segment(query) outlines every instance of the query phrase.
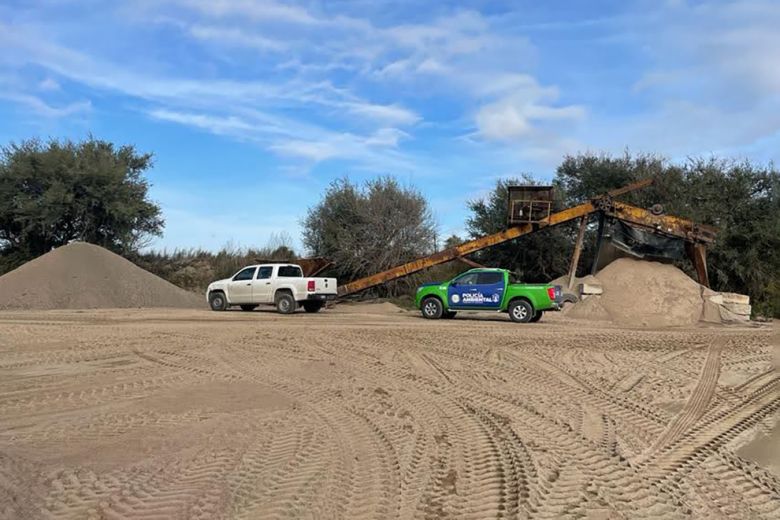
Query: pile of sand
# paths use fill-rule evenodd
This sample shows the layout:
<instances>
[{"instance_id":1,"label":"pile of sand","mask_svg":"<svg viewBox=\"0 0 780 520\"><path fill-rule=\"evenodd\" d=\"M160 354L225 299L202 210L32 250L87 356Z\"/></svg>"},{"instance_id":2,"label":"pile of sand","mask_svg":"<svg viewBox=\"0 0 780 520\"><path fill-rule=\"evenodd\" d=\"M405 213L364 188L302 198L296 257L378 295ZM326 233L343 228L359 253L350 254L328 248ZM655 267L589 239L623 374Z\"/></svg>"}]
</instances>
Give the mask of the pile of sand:
<instances>
[{"instance_id":1,"label":"pile of sand","mask_svg":"<svg viewBox=\"0 0 780 520\"><path fill-rule=\"evenodd\" d=\"M620 258L611 263L596 275L592 282L600 284L603 289L603 295L589 297L575 305L567 314L571 317L589 319L607 319L622 325L648 327L681 326L693 324L701 320L704 302L702 295L703 288L682 271L672 265L627 258Z\"/></svg>"},{"instance_id":2,"label":"pile of sand","mask_svg":"<svg viewBox=\"0 0 780 520\"><path fill-rule=\"evenodd\" d=\"M0 309L71 309L94 308L163 307L204 307L205 301L202 297L184 290L141 268L129 261L99 246L77 242L56 249L0 277Z\"/></svg>"}]
</instances>

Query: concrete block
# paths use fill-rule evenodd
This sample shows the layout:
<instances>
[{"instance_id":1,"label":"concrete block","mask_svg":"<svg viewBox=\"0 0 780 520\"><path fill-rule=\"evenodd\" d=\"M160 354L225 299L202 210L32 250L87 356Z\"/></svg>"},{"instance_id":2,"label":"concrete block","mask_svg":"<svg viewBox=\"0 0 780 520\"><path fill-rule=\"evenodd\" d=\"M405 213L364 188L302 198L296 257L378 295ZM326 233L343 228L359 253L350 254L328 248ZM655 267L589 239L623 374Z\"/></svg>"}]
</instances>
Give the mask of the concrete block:
<instances>
[{"instance_id":1,"label":"concrete block","mask_svg":"<svg viewBox=\"0 0 780 520\"><path fill-rule=\"evenodd\" d=\"M724 303L731 304L737 304L750 305L750 296L735 293L731 293L723 292L721 294Z\"/></svg>"},{"instance_id":2,"label":"concrete block","mask_svg":"<svg viewBox=\"0 0 780 520\"><path fill-rule=\"evenodd\" d=\"M708 296L707 295L706 300L712 303L717 305L721 305L724 303L722 294L716 293L713 295Z\"/></svg>"},{"instance_id":3,"label":"concrete block","mask_svg":"<svg viewBox=\"0 0 780 520\"><path fill-rule=\"evenodd\" d=\"M718 295L721 294L711 289L702 286L702 297L706 298L712 296Z\"/></svg>"},{"instance_id":4,"label":"concrete block","mask_svg":"<svg viewBox=\"0 0 780 520\"><path fill-rule=\"evenodd\" d=\"M721 320L725 322L744 322L749 321L749 315L737 314L729 310L724 306L719 306L720 316L721 314Z\"/></svg>"},{"instance_id":5,"label":"concrete block","mask_svg":"<svg viewBox=\"0 0 780 520\"><path fill-rule=\"evenodd\" d=\"M745 315L749 316L751 313L751 305L747 304L731 303L724 303L723 307L732 312L736 314Z\"/></svg>"},{"instance_id":6,"label":"concrete block","mask_svg":"<svg viewBox=\"0 0 780 520\"><path fill-rule=\"evenodd\" d=\"M585 283L579 284L579 294L584 295L599 295L603 293L603 289L600 285Z\"/></svg>"}]
</instances>

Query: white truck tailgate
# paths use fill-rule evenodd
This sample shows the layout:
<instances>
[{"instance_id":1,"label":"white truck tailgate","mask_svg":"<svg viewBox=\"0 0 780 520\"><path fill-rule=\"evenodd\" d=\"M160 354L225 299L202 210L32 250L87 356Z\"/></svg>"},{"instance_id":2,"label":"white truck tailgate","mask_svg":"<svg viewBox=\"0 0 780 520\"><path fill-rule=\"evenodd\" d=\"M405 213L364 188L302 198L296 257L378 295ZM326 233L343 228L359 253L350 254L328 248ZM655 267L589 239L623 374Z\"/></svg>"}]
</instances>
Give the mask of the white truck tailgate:
<instances>
[{"instance_id":1,"label":"white truck tailgate","mask_svg":"<svg viewBox=\"0 0 780 520\"><path fill-rule=\"evenodd\" d=\"M334 278L312 278L315 282L315 292L319 294L337 294L337 280Z\"/></svg>"}]
</instances>

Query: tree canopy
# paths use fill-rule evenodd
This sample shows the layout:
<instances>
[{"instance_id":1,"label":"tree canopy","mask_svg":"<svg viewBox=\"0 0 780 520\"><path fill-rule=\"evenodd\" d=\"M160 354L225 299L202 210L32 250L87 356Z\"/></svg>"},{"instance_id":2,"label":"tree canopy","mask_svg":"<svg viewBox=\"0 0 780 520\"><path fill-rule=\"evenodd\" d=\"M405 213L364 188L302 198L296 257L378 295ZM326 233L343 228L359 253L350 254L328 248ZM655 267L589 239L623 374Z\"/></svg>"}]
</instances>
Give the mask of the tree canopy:
<instances>
[{"instance_id":1,"label":"tree canopy","mask_svg":"<svg viewBox=\"0 0 780 520\"><path fill-rule=\"evenodd\" d=\"M30 140L4 147L0 153L0 251L7 263L17 264L43 254L73 240L87 241L121 253L126 253L139 247L151 236L160 235L164 224L160 208L148 198L149 184L142 175L152 164L152 155L139 153L131 146L116 147L111 143L90 137L83 142Z\"/></svg>"},{"instance_id":2,"label":"tree canopy","mask_svg":"<svg viewBox=\"0 0 780 520\"><path fill-rule=\"evenodd\" d=\"M393 177L380 177L358 185L345 178L332 182L319 203L309 209L302 223L304 245L313 255L326 257L335 262L336 275L346 280L375 273L434 251L435 224L427 202L417 189L401 186Z\"/></svg>"}]
</instances>

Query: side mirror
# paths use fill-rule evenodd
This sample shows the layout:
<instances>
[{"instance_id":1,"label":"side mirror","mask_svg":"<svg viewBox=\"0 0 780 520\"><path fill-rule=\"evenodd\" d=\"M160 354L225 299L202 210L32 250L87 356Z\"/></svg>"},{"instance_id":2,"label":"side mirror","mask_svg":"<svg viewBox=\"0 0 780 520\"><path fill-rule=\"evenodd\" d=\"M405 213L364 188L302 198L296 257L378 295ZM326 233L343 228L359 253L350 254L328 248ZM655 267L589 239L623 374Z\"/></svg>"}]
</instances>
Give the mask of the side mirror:
<instances>
[{"instance_id":1,"label":"side mirror","mask_svg":"<svg viewBox=\"0 0 780 520\"><path fill-rule=\"evenodd\" d=\"M455 281L450 284L451 287L456 287L458 286L458 282Z\"/></svg>"}]
</instances>

